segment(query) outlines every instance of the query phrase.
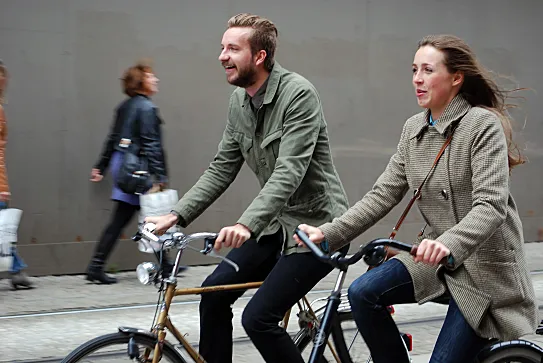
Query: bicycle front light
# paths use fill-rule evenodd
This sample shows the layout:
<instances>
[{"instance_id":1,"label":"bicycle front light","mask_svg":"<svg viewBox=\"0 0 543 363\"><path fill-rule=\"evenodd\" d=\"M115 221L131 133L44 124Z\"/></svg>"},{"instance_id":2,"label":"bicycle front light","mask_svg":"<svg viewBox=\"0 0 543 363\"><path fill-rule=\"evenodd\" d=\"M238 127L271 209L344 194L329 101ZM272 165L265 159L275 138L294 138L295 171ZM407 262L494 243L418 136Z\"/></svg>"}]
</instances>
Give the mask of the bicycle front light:
<instances>
[{"instance_id":1,"label":"bicycle front light","mask_svg":"<svg viewBox=\"0 0 543 363\"><path fill-rule=\"evenodd\" d=\"M137 277L140 282L145 285L151 284L155 279L157 275L158 271L158 266L155 264L151 262L143 262L137 266L136 273L137 271Z\"/></svg>"}]
</instances>

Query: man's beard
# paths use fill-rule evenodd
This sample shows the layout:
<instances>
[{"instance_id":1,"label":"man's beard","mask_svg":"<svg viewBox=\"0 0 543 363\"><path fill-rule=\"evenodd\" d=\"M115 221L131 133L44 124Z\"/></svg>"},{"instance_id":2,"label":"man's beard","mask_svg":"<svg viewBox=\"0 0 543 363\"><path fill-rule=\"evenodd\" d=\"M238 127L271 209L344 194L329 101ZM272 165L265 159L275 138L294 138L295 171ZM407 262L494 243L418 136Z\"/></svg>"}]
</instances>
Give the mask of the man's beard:
<instances>
[{"instance_id":1,"label":"man's beard","mask_svg":"<svg viewBox=\"0 0 543 363\"><path fill-rule=\"evenodd\" d=\"M231 81L227 81L231 84L242 88L246 88L253 85L256 81L256 68L250 65L248 67L242 68L237 67L238 75Z\"/></svg>"}]
</instances>

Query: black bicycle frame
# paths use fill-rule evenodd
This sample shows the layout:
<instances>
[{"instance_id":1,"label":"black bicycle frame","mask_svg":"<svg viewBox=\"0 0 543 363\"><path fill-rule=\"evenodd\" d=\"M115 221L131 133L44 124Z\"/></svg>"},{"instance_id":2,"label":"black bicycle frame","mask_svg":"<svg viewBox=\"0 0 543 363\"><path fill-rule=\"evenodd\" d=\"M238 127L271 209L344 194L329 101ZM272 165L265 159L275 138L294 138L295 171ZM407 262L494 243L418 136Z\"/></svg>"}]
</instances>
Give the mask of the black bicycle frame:
<instances>
[{"instance_id":1,"label":"black bicycle frame","mask_svg":"<svg viewBox=\"0 0 543 363\"><path fill-rule=\"evenodd\" d=\"M339 324L338 315L338 309L341 302L341 294L347 270L341 270L337 279L336 284L332 292L328 298L326 308L318 330L314 340L314 344L312 350L308 363L318 363L324 353L328 339L334 325ZM341 360L343 361L345 352L338 350L337 352Z\"/></svg>"}]
</instances>

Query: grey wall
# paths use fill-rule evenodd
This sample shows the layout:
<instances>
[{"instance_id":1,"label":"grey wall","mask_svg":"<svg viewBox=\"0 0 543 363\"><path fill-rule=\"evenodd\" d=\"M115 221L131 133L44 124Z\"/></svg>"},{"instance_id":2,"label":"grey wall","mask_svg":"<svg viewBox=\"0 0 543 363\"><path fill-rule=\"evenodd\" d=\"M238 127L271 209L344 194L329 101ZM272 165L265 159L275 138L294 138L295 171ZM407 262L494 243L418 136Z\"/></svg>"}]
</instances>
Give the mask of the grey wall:
<instances>
[{"instance_id":1,"label":"grey wall","mask_svg":"<svg viewBox=\"0 0 543 363\"><path fill-rule=\"evenodd\" d=\"M417 40L428 33L454 33L468 41L485 65L504 75L514 76L519 85L541 91L527 94L522 114L518 114L518 138L531 162L514 172L512 189L520 210L527 240L543 239L542 136L543 129L541 112L543 75L540 68L543 51L541 39L543 7L542 0L459 0L454 2L437 0L297 0L291 1L207 0L191 1L169 0L0 0L0 56L7 64L11 73L6 109L9 125L8 168L14 206L25 210L20 229L20 251L28 263L32 274L76 273L84 271L95 242L109 217L112 205L109 200L110 179L98 184L89 183L88 178L110 124L114 107L122 98L119 79L124 69L143 56L153 57L160 80L160 92L155 99L165 119L166 145L169 156L172 186L182 194L194 183L213 157L224 126L230 88L217 59L222 34L228 17L243 11L257 13L274 20L280 32L277 60L285 67L300 73L313 82L321 94L329 127L335 160L352 204L363 196L384 168L397 143L403 122L411 115L419 111L411 84L410 68ZM245 168L227 193L187 230L217 230L222 226L233 223L258 192L256 179ZM121 241L111 262L121 269L134 268L136 262L149 256L139 254L131 241ZM401 210L396 209L363 237L387 236ZM398 238L410 241L422 224L417 211L410 215ZM208 263L216 261L187 253L187 263ZM136 231L134 222L126 234Z\"/></svg>"}]
</instances>

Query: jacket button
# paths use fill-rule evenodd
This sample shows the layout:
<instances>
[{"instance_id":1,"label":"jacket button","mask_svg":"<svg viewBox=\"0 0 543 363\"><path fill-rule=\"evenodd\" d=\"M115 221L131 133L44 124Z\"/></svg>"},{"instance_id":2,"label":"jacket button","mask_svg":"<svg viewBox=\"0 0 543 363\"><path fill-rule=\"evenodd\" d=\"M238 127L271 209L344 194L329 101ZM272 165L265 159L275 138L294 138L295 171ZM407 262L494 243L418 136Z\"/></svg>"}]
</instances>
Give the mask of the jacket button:
<instances>
[{"instance_id":1,"label":"jacket button","mask_svg":"<svg viewBox=\"0 0 543 363\"><path fill-rule=\"evenodd\" d=\"M443 189L441 192L441 194L445 200L448 200L449 198L447 190Z\"/></svg>"}]
</instances>

